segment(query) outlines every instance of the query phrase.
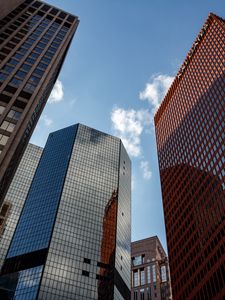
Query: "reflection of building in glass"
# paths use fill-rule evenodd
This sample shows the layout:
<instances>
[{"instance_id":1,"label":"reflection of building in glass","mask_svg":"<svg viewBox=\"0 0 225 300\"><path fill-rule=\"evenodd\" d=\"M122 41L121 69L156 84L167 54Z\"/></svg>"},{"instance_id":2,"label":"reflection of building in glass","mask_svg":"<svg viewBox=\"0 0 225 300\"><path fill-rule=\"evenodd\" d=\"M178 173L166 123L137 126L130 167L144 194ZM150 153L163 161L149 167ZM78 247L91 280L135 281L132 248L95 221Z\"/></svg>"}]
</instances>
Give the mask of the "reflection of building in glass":
<instances>
[{"instance_id":1,"label":"reflection of building in glass","mask_svg":"<svg viewBox=\"0 0 225 300\"><path fill-rule=\"evenodd\" d=\"M223 299L225 295L224 266L225 262L224 249L225 207L225 96L224 65L225 50L224 46L225 26L224 20L214 15L210 14L165 98L155 117L156 132L161 182L171 275L171 280L174 299Z\"/></svg>"},{"instance_id":2,"label":"reflection of building in glass","mask_svg":"<svg viewBox=\"0 0 225 300\"><path fill-rule=\"evenodd\" d=\"M97 276L99 280L98 285L98 299L101 300L107 299L108 295L113 295L114 285L114 269L111 267L115 265L116 234L116 226L118 203L118 192L114 190L110 199L105 208L104 216L103 221L103 231L101 245L101 262L97 263L100 268L99 273Z\"/></svg>"},{"instance_id":3,"label":"reflection of building in glass","mask_svg":"<svg viewBox=\"0 0 225 300\"><path fill-rule=\"evenodd\" d=\"M132 242L131 246L132 268L132 283L131 300L168 300L172 299L170 281L169 265L167 257L165 252L157 236L153 236L139 241Z\"/></svg>"},{"instance_id":4,"label":"reflection of building in glass","mask_svg":"<svg viewBox=\"0 0 225 300\"><path fill-rule=\"evenodd\" d=\"M28 192L36 169L40 158L42 153L42 148L29 143L22 158L6 195L1 209L0 216L0 267L2 266L4 259L6 255L17 223L20 215Z\"/></svg>"},{"instance_id":5,"label":"reflection of building in glass","mask_svg":"<svg viewBox=\"0 0 225 300\"><path fill-rule=\"evenodd\" d=\"M28 299L103 299L102 294L107 299L130 299L130 184L131 178L130 161L120 139L79 124L55 132L50 134L34 177L8 252L1 271L0 284L0 295L21 296L26 294ZM106 290L106 283L110 283L110 288ZM100 285L104 289L100 294Z\"/></svg>"},{"instance_id":6,"label":"reflection of building in glass","mask_svg":"<svg viewBox=\"0 0 225 300\"><path fill-rule=\"evenodd\" d=\"M60 71L70 44L78 24L78 18L42 2L34 0L16 0L4 1L0 0L4 4L0 5L1 9L0 30L0 205L1 205L5 194L31 135L34 129ZM7 12L10 12L3 18L2 18ZM11 12L8 11L14 8Z\"/></svg>"}]
</instances>

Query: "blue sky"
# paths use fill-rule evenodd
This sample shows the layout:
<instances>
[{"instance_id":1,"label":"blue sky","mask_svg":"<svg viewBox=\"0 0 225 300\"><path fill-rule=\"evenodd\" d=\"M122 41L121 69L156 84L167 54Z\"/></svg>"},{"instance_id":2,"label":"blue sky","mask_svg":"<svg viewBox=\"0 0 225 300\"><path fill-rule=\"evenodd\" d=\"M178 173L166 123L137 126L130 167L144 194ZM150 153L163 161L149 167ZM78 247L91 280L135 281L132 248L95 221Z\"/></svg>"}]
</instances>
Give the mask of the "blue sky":
<instances>
[{"instance_id":1,"label":"blue sky","mask_svg":"<svg viewBox=\"0 0 225 300\"><path fill-rule=\"evenodd\" d=\"M225 2L221 0L130 0L49 0L46 2L79 16L80 23L53 93L34 132L31 142L43 146L49 133L56 130L79 122L102 131L121 137L130 155L132 162L132 240L137 240L157 234L165 248L166 242L159 175L154 130L152 117L176 73L208 15L210 11L224 18Z\"/></svg>"}]
</instances>

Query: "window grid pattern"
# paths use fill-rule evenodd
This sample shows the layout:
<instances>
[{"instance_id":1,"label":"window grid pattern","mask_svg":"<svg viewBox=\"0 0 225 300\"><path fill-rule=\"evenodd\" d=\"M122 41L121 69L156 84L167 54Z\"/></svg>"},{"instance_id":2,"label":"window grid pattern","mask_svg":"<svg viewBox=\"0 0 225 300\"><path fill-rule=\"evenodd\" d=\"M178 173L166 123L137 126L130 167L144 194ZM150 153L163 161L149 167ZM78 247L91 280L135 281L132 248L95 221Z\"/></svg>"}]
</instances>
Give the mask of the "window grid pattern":
<instances>
[{"instance_id":1,"label":"window grid pattern","mask_svg":"<svg viewBox=\"0 0 225 300\"><path fill-rule=\"evenodd\" d=\"M0 20L0 105L5 107L4 111L0 114L0 127L5 122L11 122L10 131L0 128L0 201L2 201L15 170L30 136L45 105L63 64L68 49L79 22L78 18L42 2L43 1L26 0L13 11L4 18ZM20 114L20 118L15 121L8 120L8 114L12 109ZM32 119L28 118L32 115ZM37 107L42 108L37 110ZM45 98L43 102L43 95Z\"/></svg>"},{"instance_id":2,"label":"window grid pattern","mask_svg":"<svg viewBox=\"0 0 225 300\"><path fill-rule=\"evenodd\" d=\"M1 230L0 245L0 268L2 265L6 255L20 215L27 195L35 172L41 156L42 152L42 148L29 143L24 154L8 191L6 195L3 203L7 202L11 204L10 213L7 219L3 229Z\"/></svg>"},{"instance_id":3,"label":"window grid pattern","mask_svg":"<svg viewBox=\"0 0 225 300\"><path fill-rule=\"evenodd\" d=\"M6 105L8 110L14 106L18 110L24 110L27 105L32 103L28 101L34 92L38 91L42 84L40 81L44 79L50 71L49 67L58 55L71 29L72 31L73 23L78 20L74 17L57 9L53 9L49 6L39 1L26 1L17 8L2 20L0 20L2 27L0 31L0 98ZM0 135L0 155L10 136L7 132ZM7 111L0 119L0 124L6 120Z\"/></svg>"},{"instance_id":4,"label":"window grid pattern","mask_svg":"<svg viewBox=\"0 0 225 300\"><path fill-rule=\"evenodd\" d=\"M170 262L172 287L175 299L198 299L204 296L211 299L224 292L225 283L223 278L224 250L223 238L224 234L225 172L225 114L224 43L225 37L224 20L210 14L207 22L208 26L204 36L199 44L180 79L176 79L155 117L158 152L168 246Z\"/></svg>"},{"instance_id":5,"label":"window grid pattern","mask_svg":"<svg viewBox=\"0 0 225 300\"><path fill-rule=\"evenodd\" d=\"M116 225L117 203L119 198L117 195L118 191L120 146L120 140L98 131L79 124L78 130L68 169L49 251L40 289L40 297L50 299L56 296L67 299L105 299L114 294L114 281L112 276L115 265L116 237ZM89 259L91 264L84 263L84 258ZM118 290L122 295L120 287L117 287Z\"/></svg>"},{"instance_id":6,"label":"window grid pattern","mask_svg":"<svg viewBox=\"0 0 225 300\"><path fill-rule=\"evenodd\" d=\"M75 127L71 126L69 129L57 131L57 132L50 134L40 162L26 200L21 216L11 243L9 251L6 259L39 250L47 248L50 241L52 231L57 209L61 194L68 165L68 158L70 155L76 132ZM53 152L54 147L58 150Z\"/></svg>"},{"instance_id":7,"label":"window grid pattern","mask_svg":"<svg viewBox=\"0 0 225 300\"><path fill-rule=\"evenodd\" d=\"M13 281L16 288L13 294L10 294L13 298L10 299L21 300L32 300L36 299L39 286L42 272L43 268L43 266L39 266L34 268L23 270L19 272L10 274L10 276L2 276L1 279L1 283L4 282L5 284L5 288L11 290L12 288L11 284L9 284ZM7 296L3 299L9 299L7 294ZM1 293L1 297L5 297Z\"/></svg>"}]
</instances>

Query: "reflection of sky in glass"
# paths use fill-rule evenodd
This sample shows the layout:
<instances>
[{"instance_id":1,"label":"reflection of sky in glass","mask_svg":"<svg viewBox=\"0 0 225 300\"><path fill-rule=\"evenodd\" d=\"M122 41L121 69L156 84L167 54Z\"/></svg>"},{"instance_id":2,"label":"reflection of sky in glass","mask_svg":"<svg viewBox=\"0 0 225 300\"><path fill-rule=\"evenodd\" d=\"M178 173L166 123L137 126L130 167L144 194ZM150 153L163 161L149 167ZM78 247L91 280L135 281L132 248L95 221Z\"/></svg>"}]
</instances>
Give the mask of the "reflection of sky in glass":
<instances>
[{"instance_id":1,"label":"reflection of sky in glass","mask_svg":"<svg viewBox=\"0 0 225 300\"><path fill-rule=\"evenodd\" d=\"M24 299L25 295L27 299L31 300L36 298L37 293L40 280L43 267L44 266L38 266L38 267L18 272L19 276L19 277L14 297L15 300Z\"/></svg>"},{"instance_id":2,"label":"reflection of sky in glass","mask_svg":"<svg viewBox=\"0 0 225 300\"><path fill-rule=\"evenodd\" d=\"M38 167L28 195L18 224L8 253L7 258L16 256L41 249L47 248L50 238L55 217L63 186L69 160L76 132L76 126L72 126L64 130L57 131L50 135L48 140Z\"/></svg>"}]
</instances>

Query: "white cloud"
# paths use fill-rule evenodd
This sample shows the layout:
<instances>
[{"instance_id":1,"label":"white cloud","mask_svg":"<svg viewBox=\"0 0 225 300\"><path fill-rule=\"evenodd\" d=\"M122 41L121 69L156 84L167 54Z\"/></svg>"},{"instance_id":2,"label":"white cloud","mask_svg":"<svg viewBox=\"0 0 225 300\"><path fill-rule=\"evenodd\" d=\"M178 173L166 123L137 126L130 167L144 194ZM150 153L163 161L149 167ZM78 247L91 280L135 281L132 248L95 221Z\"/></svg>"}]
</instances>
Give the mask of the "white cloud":
<instances>
[{"instance_id":1,"label":"white cloud","mask_svg":"<svg viewBox=\"0 0 225 300\"><path fill-rule=\"evenodd\" d=\"M46 115L42 115L40 119L40 121L41 119L46 127L50 127L53 123L53 120L51 119L45 114Z\"/></svg>"},{"instance_id":2,"label":"white cloud","mask_svg":"<svg viewBox=\"0 0 225 300\"><path fill-rule=\"evenodd\" d=\"M156 110L160 105L161 101L162 101L174 79L174 77L166 75L160 74L158 75L153 75L150 82L146 84L145 89L139 93L139 96L140 100L148 100L153 109L153 112L157 111Z\"/></svg>"},{"instance_id":3,"label":"white cloud","mask_svg":"<svg viewBox=\"0 0 225 300\"><path fill-rule=\"evenodd\" d=\"M141 161L140 166L141 169L143 173L143 177L145 180L149 180L152 176L152 173L150 169L148 161Z\"/></svg>"},{"instance_id":4,"label":"white cloud","mask_svg":"<svg viewBox=\"0 0 225 300\"><path fill-rule=\"evenodd\" d=\"M115 108L111 113L111 119L113 124L113 128L116 135L121 138L123 142L126 149L130 156L137 157L141 155L141 135L144 129L144 127L150 124L150 115L148 110L135 110L133 109L125 110L121 108Z\"/></svg>"},{"instance_id":5,"label":"white cloud","mask_svg":"<svg viewBox=\"0 0 225 300\"><path fill-rule=\"evenodd\" d=\"M61 81L57 79L57 80L50 95L49 99L49 103L54 103L59 102L63 100L64 93L63 89L63 85Z\"/></svg>"}]
</instances>

